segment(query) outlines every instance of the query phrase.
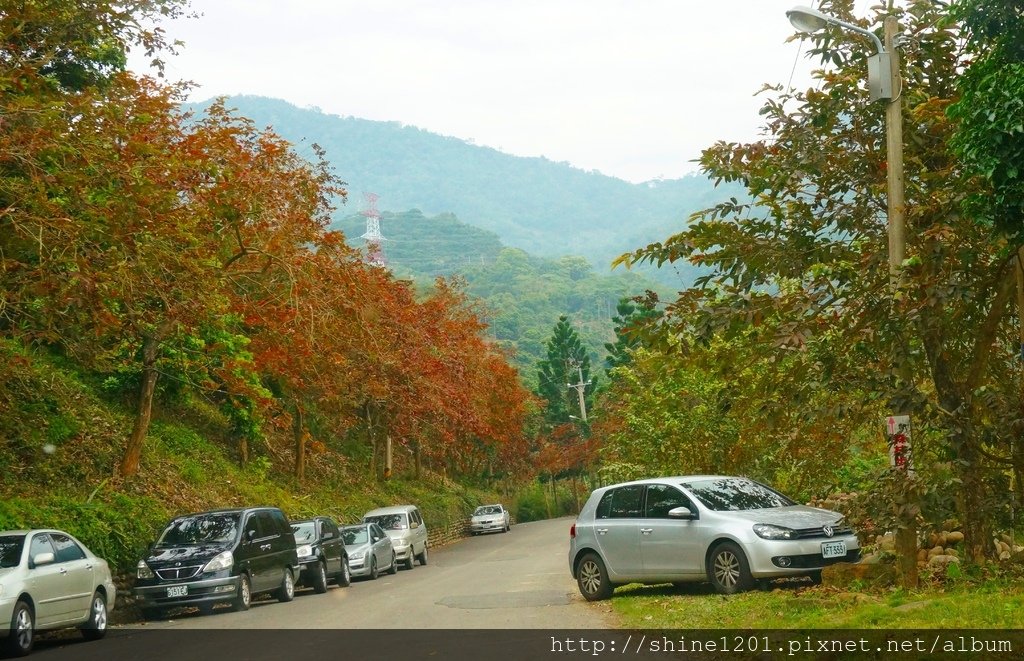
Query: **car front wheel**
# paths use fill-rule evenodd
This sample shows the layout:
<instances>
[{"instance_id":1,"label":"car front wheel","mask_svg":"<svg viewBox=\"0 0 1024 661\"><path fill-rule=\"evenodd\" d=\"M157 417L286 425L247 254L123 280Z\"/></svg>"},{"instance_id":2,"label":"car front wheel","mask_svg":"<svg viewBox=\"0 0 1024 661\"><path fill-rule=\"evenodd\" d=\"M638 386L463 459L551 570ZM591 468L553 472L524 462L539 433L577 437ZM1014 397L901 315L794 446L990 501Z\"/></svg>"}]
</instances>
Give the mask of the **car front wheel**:
<instances>
[{"instance_id":1,"label":"car front wheel","mask_svg":"<svg viewBox=\"0 0 1024 661\"><path fill-rule=\"evenodd\" d=\"M24 656L31 652L34 642L34 615L28 604L23 601L18 601L15 606L10 623L10 632L5 643L6 651L13 656Z\"/></svg>"},{"instance_id":2,"label":"car front wheel","mask_svg":"<svg viewBox=\"0 0 1024 661\"><path fill-rule=\"evenodd\" d=\"M707 575L715 590L721 594L733 594L751 589L753 581L745 555L737 545L731 542L722 542L714 548L708 560Z\"/></svg>"},{"instance_id":3,"label":"car front wheel","mask_svg":"<svg viewBox=\"0 0 1024 661\"><path fill-rule=\"evenodd\" d=\"M282 583L280 588L278 588L276 596L281 603L293 601L295 590L294 578L291 568L285 567L283 574Z\"/></svg>"},{"instance_id":4,"label":"car front wheel","mask_svg":"<svg viewBox=\"0 0 1024 661\"><path fill-rule=\"evenodd\" d=\"M251 580L247 574L242 574L239 581L239 585L238 594L232 604L233 610L238 612L248 610L251 604Z\"/></svg>"},{"instance_id":5,"label":"car front wheel","mask_svg":"<svg viewBox=\"0 0 1024 661\"><path fill-rule=\"evenodd\" d=\"M588 601L604 600L610 597L614 589L608 577L606 569L600 557L593 553L588 553L582 559L577 570L577 581L580 592Z\"/></svg>"},{"instance_id":6,"label":"car front wheel","mask_svg":"<svg viewBox=\"0 0 1024 661\"><path fill-rule=\"evenodd\" d=\"M88 640L97 640L101 638L106 634L108 617L106 603L103 594L98 591L94 593L91 603L89 619L85 625L81 629L83 636Z\"/></svg>"},{"instance_id":7,"label":"car front wheel","mask_svg":"<svg viewBox=\"0 0 1024 661\"><path fill-rule=\"evenodd\" d=\"M347 556L342 556L342 567L336 578L336 582L339 587L348 587L351 583L351 576L349 562Z\"/></svg>"}]
</instances>

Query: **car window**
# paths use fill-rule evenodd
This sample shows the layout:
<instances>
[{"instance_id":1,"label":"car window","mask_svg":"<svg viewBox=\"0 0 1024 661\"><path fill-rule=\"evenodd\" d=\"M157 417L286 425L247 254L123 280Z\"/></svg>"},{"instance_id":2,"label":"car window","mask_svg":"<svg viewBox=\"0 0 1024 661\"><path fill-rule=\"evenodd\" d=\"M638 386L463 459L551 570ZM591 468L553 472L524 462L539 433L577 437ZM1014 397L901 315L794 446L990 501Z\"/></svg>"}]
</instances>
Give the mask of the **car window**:
<instances>
[{"instance_id":1,"label":"car window","mask_svg":"<svg viewBox=\"0 0 1024 661\"><path fill-rule=\"evenodd\" d=\"M314 522L310 521L297 523L291 525L295 537L296 543L300 544L315 541L316 537L314 527Z\"/></svg>"},{"instance_id":2,"label":"car window","mask_svg":"<svg viewBox=\"0 0 1024 661\"><path fill-rule=\"evenodd\" d=\"M240 516L238 512L232 513L216 513L188 516L173 520L162 533L157 543L158 546L170 546L220 544L230 543L236 540Z\"/></svg>"},{"instance_id":3,"label":"car window","mask_svg":"<svg viewBox=\"0 0 1024 661\"><path fill-rule=\"evenodd\" d=\"M0 537L0 568L8 568L17 567L20 563L25 539L25 535L6 535Z\"/></svg>"},{"instance_id":4,"label":"car window","mask_svg":"<svg viewBox=\"0 0 1024 661\"><path fill-rule=\"evenodd\" d=\"M56 549L56 562L67 562L82 559L86 557L84 552L78 544L68 536L57 533L50 533L50 537L53 544Z\"/></svg>"},{"instance_id":5,"label":"car window","mask_svg":"<svg viewBox=\"0 0 1024 661\"><path fill-rule=\"evenodd\" d=\"M370 523L376 523L382 530L401 530L408 529L408 519L406 513L389 514L372 516L365 517L365 520Z\"/></svg>"},{"instance_id":6,"label":"car window","mask_svg":"<svg viewBox=\"0 0 1024 661\"><path fill-rule=\"evenodd\" d=\"M359 526L361 527L344 527L341 532L345 545L366 544L369 538L368 531L368 527Z\"/></svg>"},{"instance_id":7,"label":"car window","mask_svg":"<svg viewBox=\"0 0 1024 661\"><path fill-rule=\"evenodd\" d=\"M268 530L274 531L267 534L278 534L287 535L291 530L286 517L282 511L277 509L273 509L264 513L272 524L268 526Z\"/></svg>"},{"instance_id":8,"label":"car window","mask_svg":"<svg viewBox=\"0 0 1024 661\"><path fill-rule=\"evenodd\" d=\"M280 534L277 523L272 513L267 511L260 511L257 515L259 520L258 524L260 532L259 537L262 538L276 537Z\"/></svg>"},{"instance_id":9,"label":"car window","mask_svg":"<svg viewBox=\"0 0 1024 661\"><path fill-rule=\"evenodd\" d=\"M668 512L673 509L682 506L688 507L693 511L692 503L680 490L668 485L654 484L647 487L645 514L646 518L668 518Z\"/></svg>"},{"instance_id":10,"label":"car window","mask_svg":"<svg viewBox=\"0 0 1024 661\"><path fill-rule=\"evenodd\" d=\"M644 485L630 485L616 489L611 492L610 508L608 514L608 518L639 518L642 514L642 502L644 489Z\"/></svg>"},{"instance_id":11,"label":"car window","mask_svg":"<svg viewBox=\"0 0 1024 661\"><path fill-rule=\"evenodd\" d=\"M793 501L773 490L751 480L740 478L717 478L697 480L682 484L703 504L711 510L720 511L736 511L774 508L795 505Z\"/></svg>"},{"instance_id":12,"label":"car window","mask_svg":"<svg viewBox=\"0 0 1024 661\"><path fill-rule=\"evenodd\" d=\"M334 522L328 519L322 521L322 532L323 536L329 535L335 538L339 537L339 530L337 526Z\"/></svg>"},{"instance_id":13,"label":"car window","mask_svg":"<svg viewBox=\"0 0 1024 661\"><path fill-rule=\"evenodd\" d=\"M53 553L56 558L56 552L49 539L49 536L45 534L34 535L30 543L29 559L35 558L38 554L45 553Z\"/></svg>"}]
</instances>

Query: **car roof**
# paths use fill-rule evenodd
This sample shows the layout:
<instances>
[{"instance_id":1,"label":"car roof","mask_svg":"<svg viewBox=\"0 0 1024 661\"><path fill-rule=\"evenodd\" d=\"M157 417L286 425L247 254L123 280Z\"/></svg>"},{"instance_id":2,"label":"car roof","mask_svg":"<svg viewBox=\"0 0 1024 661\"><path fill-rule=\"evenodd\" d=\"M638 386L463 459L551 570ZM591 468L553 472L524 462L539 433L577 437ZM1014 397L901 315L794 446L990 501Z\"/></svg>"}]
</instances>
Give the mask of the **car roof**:
<instances>
[{"instance_id":1,"label":"car roof","mask_svg":"<svg viewBox=\"0 0 1024 661\"><path fill-rule=\"evenodd\" d=\"M605 490L629 485L669 483L677 484L683 482L688 482L697 480L716 479L737 479L754 481L749 478L740 476L720 475L676 475L641 479L602 486L599 490Z\"/></svg>"},{"instance_id":2,"label":"car roof","mask_svg":"<svg viewBox=\"0 0 1024 661\"><path fill-rule=\"evenodd\" d=\"M251 507L243 507L221 508L196 512L191 512L175 515L172 519L177 519L192 516L197 516L211 514L229 514L240 513L263 510L276 510L280 511L280 508L273 506L255 506Z\"/></svg>"},{"instance_id":3,"label":"car roof","mask_svg":"<svg viewBox=\"0 0 1024 661\"><path fill-rule=\"evenodd\" d=\"M364 514L364 517L390 514L405 513L417 508L412 505L401 505L397 506L391 506L374 509L369 511Z\"/></svg>"},{"instance_id":4,"label":"car roof","mask_svg":"<svg viewBox=\"0 0 1024 661\"><path fill-rule=\"evenodd\" d=\"M0 531L0 536L5 535L25 535L37 533L48 533L53 532L67 535L71 535L68 532L56 529L45 528L43 529L21 529Z\"/></svg>"}]
</instances>

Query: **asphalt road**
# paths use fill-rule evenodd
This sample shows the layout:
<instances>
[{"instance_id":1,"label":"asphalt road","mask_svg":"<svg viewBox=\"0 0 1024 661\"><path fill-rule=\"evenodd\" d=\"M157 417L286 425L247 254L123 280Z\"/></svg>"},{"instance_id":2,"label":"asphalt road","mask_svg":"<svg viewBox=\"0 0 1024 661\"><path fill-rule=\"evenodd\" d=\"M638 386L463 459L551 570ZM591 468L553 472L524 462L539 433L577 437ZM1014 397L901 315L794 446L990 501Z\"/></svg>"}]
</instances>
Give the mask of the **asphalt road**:
<instances>
[{"instance_id":1,"label":"asphalt road","mask_svg":"<svg viewBox=\"0 0 1024 661\"><path fill-rule=\"evenodd\" d=\"M568 572L566 556L570 518L514 525L510 532L467 538L445 547L431 549L427 566L416 565L413 570L400 569L396 575L383 575L376 580L357 579L347 588L332 586L324 595L301 589L291 603L279 603L274 599L259 598L248 612L235 613L223 607L206 616L194 610L173 612L167 620L112 628L103 641L83 644L74 639L38 640L36 656L43 658L98 658L128 658L138 653L134 646L144 646L151 658L179 658L175 656L152 656L155 650L169 651L188 641L180 650L184 658L195 658L194 643L205 636L206 649L224 646L231 649L230 632L274 631L280 640L285 629L420 630L429 642L429 630L605 629L614 627L608 604L584 602ZM206 634L186 635L187 630L208 630Z\"/></svg>"}]
</instances>

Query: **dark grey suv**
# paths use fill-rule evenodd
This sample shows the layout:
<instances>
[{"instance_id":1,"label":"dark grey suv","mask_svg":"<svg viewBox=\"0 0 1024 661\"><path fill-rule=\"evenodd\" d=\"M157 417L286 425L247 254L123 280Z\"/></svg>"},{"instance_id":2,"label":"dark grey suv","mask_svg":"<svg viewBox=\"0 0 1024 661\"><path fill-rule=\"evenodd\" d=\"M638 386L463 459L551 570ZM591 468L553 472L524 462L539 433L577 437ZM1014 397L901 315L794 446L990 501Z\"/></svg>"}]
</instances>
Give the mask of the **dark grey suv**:
<instances>
[{"instance_id":1,"label":"dark grey suv","mask_svg":"<svg viewBox=\"0 0 1024 661\"><path fill-rule=\"evenodd\" d=\"M166 609L177 606L197 606L207 612L219 603L230 603L235 610L248 610L253 595L271 591L283 603L294 598L295 582L299 567L294 534L283 512L278 508L256 507L212 511L181 516L170 521L144 558L137 564L137 581L133 592L146 619L159 618Z\"/></svg>"}]
</instances>

